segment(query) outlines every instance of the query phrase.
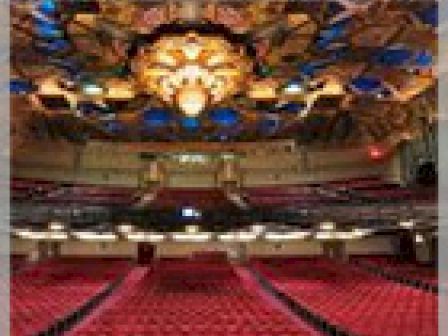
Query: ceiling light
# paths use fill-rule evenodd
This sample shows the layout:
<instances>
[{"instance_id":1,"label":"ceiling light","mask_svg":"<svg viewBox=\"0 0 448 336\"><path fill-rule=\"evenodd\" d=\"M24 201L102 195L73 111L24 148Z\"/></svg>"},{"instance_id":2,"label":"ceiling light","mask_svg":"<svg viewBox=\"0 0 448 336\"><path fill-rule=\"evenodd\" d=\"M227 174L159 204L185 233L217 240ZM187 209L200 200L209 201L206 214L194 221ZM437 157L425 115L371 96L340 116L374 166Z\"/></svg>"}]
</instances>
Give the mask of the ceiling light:
<instances>
[{"instance_id":1,"label":"ceiling light","mask_svg":"<svg viewBox=\"0 0 448 336\"><path fill-rule=\"evenodd\" d=\"M204 90L199 87L193 87L189 88L185 88L181 90L177 96L177 103L179 107L182 111L187 117L197 117L205 107L207 103L207 96Z\"/></svg>"},{"instance_id":2,"label":"ceiling light","mask_svg":"<svg viewBox=\"0 0 448 336\"><path fill-rule=\"evenodd\" d=\"M334 237L333 232L316 232L314 236L315 239L322 240L326 240L333 239Z\"/></svg>"},{"instance_id":3,"label":"ceiling light","mask_svg":"<svg viewBox=\"0 0 448 336\"><path fill-rule=\"evenodd\" d=\"M300 82L293 81L289 83L288 83L286 87L284 88L284 92L287 94L296 95L294 94L299 94L303 92L303 88Z\"/></svg>"},{"instance_id":4,"label":"ceiling light","mask_svg":"<svg viewBox=\"0 0 448 336\"><path fill-rule=\"evenodd\" d=\"M87 232L81 231L83 232L74 232L73 234L77 239L89 241L115 241L117 238L116 234L115 234L111 232L103 233L91 232Z\"/></svg>"},{"instance_id":5,"label":"ceiling light","mask_svg":"<svg viewBox=\"0 0 448 336\"><path fill-rule=\"evenodd\" d=\"M218 239L221 241L226 242L248 242L257 239L257 234L253 232L229 232L231 233L226 233L218 235Z\"/></svg>"},{"instance_id":6,"label":"ceiling light","mask_svg":"<svg viewBox=\"0 0 448 336\"><path fill-rule=\"evenodd\" d=\"M299 231L295 232L279 233L271 232L267 232L265 235L265 239L271 241L293 240L298 239L303 239L309 235L309 232Z\"/></svg>"},{"instance_id":7,"label":"ceiling light","mask_svg":"<svg viewBox=\"0 0 448 336\"><path fill-rule=\"evenodd\" d=\"M357 238L360 238L357 236L352 232L334 232L334 237L335 239L344 240L349 240Z\"/></svg>"},{"instance_id":8,"label":"ceiling light","mask_svg":"<svg viewBox=\"0 0 448 336\"><path fill-rule=\"evenodd\" d=\"M259 234L263 233L265 229L265 225L261 224L253 224L251 228L253 233Z\"/></svg>"},{"instance_id":9,"label":"ceiling light","mask_svg":"<svg viewBox=\"0 0 448 336\"><path fill-rule=\"evenodd\" d=\"M232 95L237 93L243 88L246 78L251 70L251 60L223 38L215 36L202 36L194 32L183 35L178 35L161 38L149 48L144 49L134 58L132 68L135 72L140 86L144 88L148 93L155 94L165 102L177 106L187 117L197 117L210 104L215 104Z\"/></svg>"},{"instance_id":10,"label":"ceiling light","mask_svg":"<svg viewBox=\"0 0 448 336\"><path fill-rule=\"evenodd\" d=\"M415 236L415 242L418 244L424 243L425 240L423 235L419 233L418 232Z\"/></svg>"},{"instance_id":11,"label":"ceiling light","mask_svg":"<svg viewBox=\"0 0 448 336\"><path fill-rule=\"evenodd\" d=\"M194 233L196 234L188 233L173 233L172 236L173 240L181 242L203 242L207 241L211 239L212 234L204 232L205 233Z\"/></svg>"},{"instance_id":12,"label":"ceiling light","mask_svg":"<svg viewBox=\"0 0 448 336\"><path fill-rule=\"evenodd\" d=\"M49 223L49 229L52 231L60 231L64 229L64 224L59 222L53 222Z\"/></svg>"},{"instance_id":13,"label":"ceiling light","mask_svg":"<svg viewBox=\"0 0 448 336\"><path fill-rule=\"evenodd\" d=\"M314 238L318 240L349 240L359 238L359 236L358 236L352 232L345 232L325 231L315 232Z\"/></svg>"},{"instance_id":14,"label":"ceiling light","mask_svg":"<svg viewBox=\"0 0 448 336\"><path fill-rule=\"evenodd\" d=\"M354 228L352 232L355 238L356 237L361 238L366 236L372 233L373 231L372 229L356 228Z\"/></svg>"},{"instance_id":15,"label":"ceiling light","mask_svg":"<svg viewBox=\"0 0 448 336\"><path fill-rule=\"evenodd\" d=\"M82 86L82 90L85 95L101 95L103 92L103 88L98 85L94 83L87 83Z\"/></svg>"},{"instance_id":16,"label":"ceiling light","mask_svg":"<svg viewBox=\"0 0 448 336\"><path fill-rule=\"evenodd\" d=\"M118 229L118 232L123 233L128 233L132 231L133 229L133 225L129 224L122 224L120 225L119 225L117 229Z\"/></svg>"},{"instance_id":17,"label":"ceiling light","mask_svg":"<svg viewBox=\"0 0 448 336\"><path fill-rule=\"evenodd\" d=\"M401 221L399 224L400 227L407 229L412 229L415 225L415 223L411 220L407 221Z\"/></svg>"},{"instance_id":18,"label":"ceiling light","mask_svg":"<svg viewBox=\"0 0 448 336\"><path fill-rule=\"evenodd\" d=\"M65 232L54 232L38 231L21 230L16 232L16 235L24 239L37 240L65 240L68 238L68 234Z\"/></svg>"},{"instance_id":19,"label":"ceiling light","mask_svg":"<svg viewBox=\"0 0 448 336\"><path fill-rule=\"evenodd\" d=\"M198 225L186 225L185 228L185 232L191 234L198 233L199 231L200 230Z\"/></svg>"},{"instance_id":20,"label":"ceiling light","mask_svg":"<svg viewBox=\"0 0 448 336\"><path fill-rule=\"evenodd\" d=\"M127 235L127 239L131 241L140 242L150 242L154 243L163 241L165 239L165 235L164 234L152 233L138 232L134 232L136 233L130 233Z\"/></svg>"},{"instance_id":21,"label":"ceiling light","mask_svg":"<svg viewBox=\"0 0 448 336\"><path fill-rule=\"evenodd\" d=\"M322 230L329 231L334 230L335 226L336 225L332 222L322 222L320 225L320 229Z\"/></svg>"}]
</instances>

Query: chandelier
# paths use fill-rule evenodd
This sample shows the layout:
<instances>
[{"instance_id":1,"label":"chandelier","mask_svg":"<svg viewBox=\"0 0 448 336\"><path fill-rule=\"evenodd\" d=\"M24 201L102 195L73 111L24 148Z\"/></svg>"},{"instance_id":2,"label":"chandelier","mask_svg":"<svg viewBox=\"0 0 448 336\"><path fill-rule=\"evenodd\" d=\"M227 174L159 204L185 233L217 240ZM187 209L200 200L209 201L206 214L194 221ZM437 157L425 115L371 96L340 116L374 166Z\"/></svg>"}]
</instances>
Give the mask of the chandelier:
<instances>
[{"instance_id":1,"label":"chandelier","mask_svg":"<svg viewBox=\"0 0 448 336\"><path fill-rule=\"evenodd\" d=\"M164 102L176 108L187 117L197 117L210 106L221 102L225 99L243 90L245 82L252 69L251 61L242 48L233 45L223 38L216 36L202 36L193 31L184 35L172 36L164 36L152 45L142 47L134 60L133 67L140 88L150 94L155 94Z\"/></svg>"}]
</instances>

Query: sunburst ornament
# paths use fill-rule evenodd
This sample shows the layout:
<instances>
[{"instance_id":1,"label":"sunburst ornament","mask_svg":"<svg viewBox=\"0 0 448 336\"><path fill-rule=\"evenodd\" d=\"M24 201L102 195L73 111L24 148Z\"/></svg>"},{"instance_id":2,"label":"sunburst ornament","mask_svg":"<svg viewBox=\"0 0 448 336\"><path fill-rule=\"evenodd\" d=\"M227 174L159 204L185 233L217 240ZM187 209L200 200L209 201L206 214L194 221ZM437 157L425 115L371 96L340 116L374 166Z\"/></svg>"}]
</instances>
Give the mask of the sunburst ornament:
<instances>
[{"instance_id":1,"label":"sunburst ornament","mask_svg":"<svg viewBox=\"0 0 448 336\"><path fill-rule=\"evenodd\" d=\"M152 45L142 48L134 60L133 67L138 82L142 89L151 94L155 94L166 103L177 108L187 117L198 117L207 107L216 104L237 93L243 91L248 77L252 71L252 61L245 53L243 48L233 45L222 37L214 36L201 36L193 31L184 35L163 37Z\"/></svg>"}]
</instances>

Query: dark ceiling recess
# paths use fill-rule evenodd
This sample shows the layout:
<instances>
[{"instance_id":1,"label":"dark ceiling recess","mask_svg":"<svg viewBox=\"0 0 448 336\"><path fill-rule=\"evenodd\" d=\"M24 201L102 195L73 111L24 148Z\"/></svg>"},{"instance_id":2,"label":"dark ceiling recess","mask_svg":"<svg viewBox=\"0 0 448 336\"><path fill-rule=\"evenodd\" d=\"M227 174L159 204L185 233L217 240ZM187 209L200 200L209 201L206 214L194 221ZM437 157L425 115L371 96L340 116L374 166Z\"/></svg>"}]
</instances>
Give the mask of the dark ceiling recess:
<instances>
[{"instance_id":1,"label":"dark ceiling recess","mask_svg":"<svg viewBox=\"0 0 448 336\"><path fill-rule=\"evenodd\" d=\"M64 95L55 95L53 96L43 96L39 97L42 104L46 108L50 110L66 110L70 108L70 104Z\"/></svg>"}]
</instances>

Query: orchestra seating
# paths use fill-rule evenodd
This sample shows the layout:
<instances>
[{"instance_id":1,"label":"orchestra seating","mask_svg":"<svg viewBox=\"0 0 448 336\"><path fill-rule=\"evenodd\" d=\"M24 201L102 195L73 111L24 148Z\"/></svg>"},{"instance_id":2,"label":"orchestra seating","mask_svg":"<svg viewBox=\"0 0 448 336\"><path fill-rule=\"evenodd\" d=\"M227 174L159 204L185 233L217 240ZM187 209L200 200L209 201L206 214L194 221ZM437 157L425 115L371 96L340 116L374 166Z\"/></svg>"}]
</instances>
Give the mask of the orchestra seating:
<instances>
[{"instance_id":1,"label":"orchestra seating","mask_svg":"<svg viewBox=\"0 0 448 336\"><path fill-rule=\"evenodd\" d=\"M77 309L91 298L102 291L110 284L126 273L130 266L129 261L117 259L103 260L95 258L69 258L50 260L37 264L11 277L11 336L33 336L45 331L57 321L63 318Z\"/></svg>"},{"instance_id":2,"label":"orchestra seating","mask_svg":"<svg viewBox=\"0 0 448 336\"><path fill-rule=\"evenodd\" d=\"M310 331L304 329L255 293L250 292L243 284L230 265L224 262L198 260L194 261L185 259L179 261L171 260L161 260L155 267L155 271L146 275L136 286L128 289L127 293L111 306L104 310L87 324L75 332L75 336L133 336L138 335L171 336L201 336L275 336L310 335Z\"/></svg>"},{"instance_id":3,"label":"orchestra seating","mask_svg":"<svg viewBox=\"0 0 448 336\"><path fill-rule=\"evenodd\" d=\"M275 289L286 295L302 307L344 330L350 335L375 336L437 336L437 295L430 292L399 284L368 273L356 266L320 258L297 259L277 259L254 260L252 264L254 268L273 285Z\"/></svg>"}]
</instances>

